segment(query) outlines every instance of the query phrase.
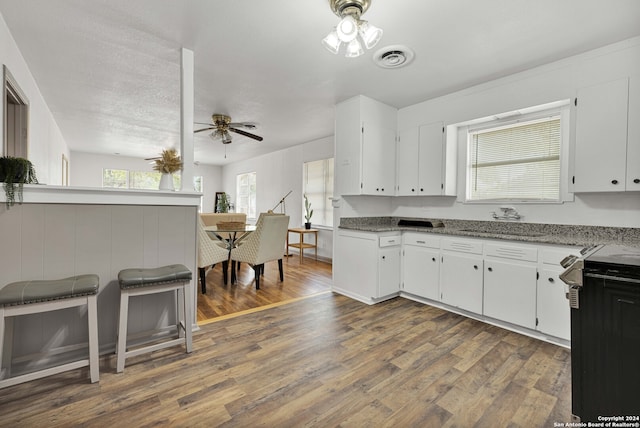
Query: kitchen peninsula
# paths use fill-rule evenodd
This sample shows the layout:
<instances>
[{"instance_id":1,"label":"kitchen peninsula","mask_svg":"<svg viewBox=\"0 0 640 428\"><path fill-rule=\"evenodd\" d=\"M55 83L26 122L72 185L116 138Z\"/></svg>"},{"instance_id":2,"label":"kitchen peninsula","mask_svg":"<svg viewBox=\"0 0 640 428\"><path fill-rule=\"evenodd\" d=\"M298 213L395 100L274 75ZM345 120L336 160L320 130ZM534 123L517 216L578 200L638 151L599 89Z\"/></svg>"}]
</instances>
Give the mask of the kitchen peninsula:
<instances>
[{"instance_id":1,"label":"kitchen peninsula","mask_svg":"<svg viewBox=\"0 0 640 428\"><path fill-rule=\"evenodd\" d=\"M89 273L97 274L100 279L98 302L99 341L101 354L114 352L115 347L119 302L118 272L122 269L134 267L152 267L176 263L183 264L196 272L196 222L201 193L146 190L130 190L37 185L24 185L24 204L17 204L7 209L4 202L4 192L0 198L0 233L2 244L0 251L0 284L33 279L60 278ZM20 362L24 360L36 361L39 369L51 359L62 358L76 351L84 352L86 344L86 325L78 316L78 309L72 308L44 314L20 317L15 322L15 334L14 352L16 370L20 370ZM159 334L168 333L174 317L175 295L168 293L164 295L143 296L130 303L130 332L135 333L156 330ZM80 317L87 316L82 308L79 313ZM190 300L195 307L195 293Z\"/></svg>"}]
</instances>

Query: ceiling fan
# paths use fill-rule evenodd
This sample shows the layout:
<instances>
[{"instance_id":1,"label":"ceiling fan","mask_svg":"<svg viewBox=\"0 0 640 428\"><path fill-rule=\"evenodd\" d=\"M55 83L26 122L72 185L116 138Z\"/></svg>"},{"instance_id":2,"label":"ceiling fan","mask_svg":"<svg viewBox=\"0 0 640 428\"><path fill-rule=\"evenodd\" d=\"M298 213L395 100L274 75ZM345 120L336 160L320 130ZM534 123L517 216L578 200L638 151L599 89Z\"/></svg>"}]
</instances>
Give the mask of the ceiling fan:
<instances>
[{"instance_id":1,"label":"ceiling fan","mask_svg":"<svg viewBox=\"0 0 640 428\"><path fill-rule=\"evenodd\" d=\"M232 142L232 135L228 132L233 132L259 141L263 141L263 137L250 133L239 128L251 129L252 130L256 128L256 124L249 122L237 122L235 123L231 122L231 117L220 114L212 114L212 123L195 123L201 125L207 125L206 128L195 130L194 133L197 133L212 130L210 137L215 140L220 140L224 144L228 144Z\"/></svg>"}]
</instances>

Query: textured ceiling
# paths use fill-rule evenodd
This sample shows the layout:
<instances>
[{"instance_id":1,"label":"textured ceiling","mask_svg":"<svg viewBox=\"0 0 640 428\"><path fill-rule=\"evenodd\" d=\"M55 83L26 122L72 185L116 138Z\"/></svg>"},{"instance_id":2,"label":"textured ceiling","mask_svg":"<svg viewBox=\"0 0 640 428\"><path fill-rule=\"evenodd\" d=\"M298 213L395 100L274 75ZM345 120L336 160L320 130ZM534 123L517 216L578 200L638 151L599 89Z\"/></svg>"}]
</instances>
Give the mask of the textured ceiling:
<instances>
[{"instance_id":1,"label":"textured ceiling","mask_svg":"<svg viewBox=\"0 0 640 428\"><path fill-rule=\"evenodd\" d=\"M181 0L0 0L0 10L71 150L142 157L156 155L163 147L179 147L179 114L180 50L183 46L195 52L195 121L207 123L212 113L230 114L234 121L257 122L256 133L264 137L262 144L234 134L234 142L225 147L202 133L195 136L195 160L207 164L221 165L333 134L333 104L361 93L399 108L640 34L640 0L374 0L364 18L385 31L378 48L402 43L415 51L415 61L407 67L390 71L373 65L371 51L354 60L330 54L319 42L337 22L326 0Z\"/></svg>"}]
</instances>

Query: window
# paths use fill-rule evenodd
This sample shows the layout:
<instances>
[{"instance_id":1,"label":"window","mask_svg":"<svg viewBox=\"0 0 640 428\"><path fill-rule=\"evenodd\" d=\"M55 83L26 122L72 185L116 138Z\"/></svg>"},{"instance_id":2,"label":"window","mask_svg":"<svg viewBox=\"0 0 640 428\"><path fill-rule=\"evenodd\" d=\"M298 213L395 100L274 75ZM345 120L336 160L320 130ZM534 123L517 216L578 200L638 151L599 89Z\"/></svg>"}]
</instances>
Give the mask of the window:
<instances>
[{"instance_id":1,"label":"window","mask_svg":"<svg viewBox=\"0 0 640 428\"><path fill-rule=\"evenodd\" d=\"M148 189L153 190L158 189L161 175L162 174L158 172L136 171L131 171L129 174L130 179L129 182L129 188L134 189ZM174 176L174 182L175 180L175 174Z\"/></svg>"},{"instance_id":2,"label":"window","mask_svg":"<svg viewBox=\"0 0 640 428\"><path fill-rule=\"evenodd\" d=\"M103 182L102 187L113 188L136 189L141 189L158 190L161 174L158 172L140 171L132 171L120 169L103 169ZM193 189L198 192L202 192L202 176L194 177ZM181 174L173 174L174 188L180 190L181 182Z\"/></svg>"},{"instance_id":3,"label":"window","mask_svg":"<svg viewBox=\"0 0 640 428\"><path fill-rule=\"evenodd\" d=\"M560 200L561 144L562 137L561 114L557 109L552 115L546 114L542 117L540 111L535 117L529 116L515 122L495 121L483 124L484 128L468 131L467 201L496 201L503 200L556 202Z\"/></svg>"},{"instance_id":4,"label":"window","mask_svg":"<svg viewBox=\"0 0 640 428\"><path fill-rule=\"evenodd\" d=\"M129 170L109 169L103 169L103 180L102 187L115 188L128 188L129 174Z\"/></svg>"},{"instance_id":5,"label":"window","mask_svg":"<svg viewBox=\"0 0 640 428\"><path fill-rule=\"evenodd\" d=\"M309 162L305 162L303 168L303 193L306 194L314 212L311 220L312 224L333 227L333 210L331 202L333 194L334 159L330 158ZM305 222L304 215L305 213L303 204L303 222Z\"/></svg>"},{"instance_id":6,"label":"window","mask_svg":"<svg viewBox=\"0 0 640 428\"><path fill-rule=\"evenodd\" d=\"M252 219L256 218L256 172L251 172L237 175L237 181L236 192L237 196L236 207L236 211L240 213L246 213L248 218Z\"/></svg>"}]
</instances>

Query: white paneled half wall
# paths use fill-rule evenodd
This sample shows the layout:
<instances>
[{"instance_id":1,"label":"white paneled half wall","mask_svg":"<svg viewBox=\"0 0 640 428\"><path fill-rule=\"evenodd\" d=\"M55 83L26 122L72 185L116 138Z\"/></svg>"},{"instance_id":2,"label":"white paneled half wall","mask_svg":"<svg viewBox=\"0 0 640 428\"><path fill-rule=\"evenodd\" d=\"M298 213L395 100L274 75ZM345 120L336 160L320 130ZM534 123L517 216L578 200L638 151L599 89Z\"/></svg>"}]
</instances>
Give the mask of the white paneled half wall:
<instances>
[{"instance_id":1,"label":"white paneled half wall","mask_svg":"<svg viewBox=\"0 0 640 428\"><path fill-rule=\"evenodd\" d=\"M126 268L139 267L146 268L178 263L186 265L196 276L196 230L197 206L55 204L25 203L8 209L0 208L0 287L14 281L63 278L83 274L96 273L100 279L98 302L99 343L102 353L114 352L115 348L119 303L118 271ZM40 314L17 317L14 326L13 355L19 364L21 358L32 363L34 358L38 365L46 365L51 356L70 351L85 352L87 339L86 308L80 307ZM129 308L129 333L156 330L160 332L168 330L167 326L174 324L175 312L175 293L168 293L133 298ZM195 292L191 300L195 308Z\"/></svg>"}]
</instances>

